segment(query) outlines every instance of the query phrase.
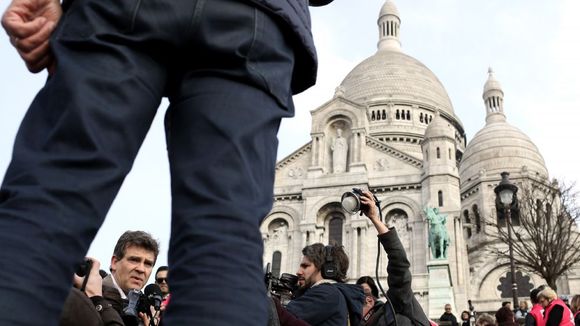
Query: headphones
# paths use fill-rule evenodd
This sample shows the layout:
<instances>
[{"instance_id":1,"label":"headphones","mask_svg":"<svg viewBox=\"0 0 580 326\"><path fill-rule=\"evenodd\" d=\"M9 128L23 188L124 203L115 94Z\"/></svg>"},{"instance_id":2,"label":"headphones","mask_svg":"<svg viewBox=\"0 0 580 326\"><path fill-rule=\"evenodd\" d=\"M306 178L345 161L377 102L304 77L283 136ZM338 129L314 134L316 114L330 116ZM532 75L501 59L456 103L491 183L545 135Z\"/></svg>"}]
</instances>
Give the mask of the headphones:
<instances>
[{"instance_id":1,"label":"headphones","mask_svg":"<svg viewBox=\"0 0 580 326\"><path fill-rule=\"evenodd\" d=\"M334 258L332 254L333 247L331 246L325 246L324 250L325 252L325 261L322 266L321 270L321 274L324 279L336 279L336 278L338 274L338 267L336 263L334 262Z\"/></svg>"}]
</instances>

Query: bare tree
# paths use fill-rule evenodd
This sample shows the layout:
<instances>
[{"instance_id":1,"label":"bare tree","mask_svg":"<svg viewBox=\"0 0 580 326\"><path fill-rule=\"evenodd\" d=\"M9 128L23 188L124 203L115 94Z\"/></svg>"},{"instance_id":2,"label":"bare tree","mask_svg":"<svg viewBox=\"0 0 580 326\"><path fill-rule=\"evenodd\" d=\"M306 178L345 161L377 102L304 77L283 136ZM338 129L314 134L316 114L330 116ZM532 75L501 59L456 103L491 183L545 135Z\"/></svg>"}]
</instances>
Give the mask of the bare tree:
<instances>
[{"instance_id":1,"label":"bare tree","mask_svg":"<svg viewBox=\"0 0 580 326\"><path fill-rule=\"evenodd\" d=\"M580 234L578 229L580 221L580 211L577 201L578 195L573 184L569 186L555 182L550 185L541 184L533 181L528 181L518 185L519 189L517 196L517 207L513 206L511 223L506 223L503 209L497 211L497 220L486 224L496 227L497 233L492 232L491 237L505 243L509 243L508 230L508 224L511 229L514 258L514 262L519 269L534 273L544 278L549 286L557 290L556 281L580 262ZM492 251L500 258L509 259L508 249L495 247Z\"/></svg>"}]
</instances>

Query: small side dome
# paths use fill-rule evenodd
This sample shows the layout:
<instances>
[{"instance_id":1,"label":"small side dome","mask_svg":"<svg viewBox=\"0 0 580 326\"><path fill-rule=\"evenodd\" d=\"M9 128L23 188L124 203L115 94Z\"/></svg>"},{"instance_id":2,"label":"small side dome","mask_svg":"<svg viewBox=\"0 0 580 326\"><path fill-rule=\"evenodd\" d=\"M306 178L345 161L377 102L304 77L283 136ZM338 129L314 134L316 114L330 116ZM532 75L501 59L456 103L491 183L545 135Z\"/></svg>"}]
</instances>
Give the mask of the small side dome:
<instances>
[{"instance_id":1,"label":"small side dome","mask_svg":"<svg viewBox=\"0 0 580 326\"><path fill-rule=\"evenodd\" d=\"M528 136L517 128L509 124L505 121L499 121L488 124L478 132L467 146L460 167L459 172L462 182L477 177L483 170L488 175L499 176L501 172L506 171L518 175L524 167L532 173L535 173L542 177L548 177L548 172L543 158L538 149Z\"/></svg>"},{"instance_id":2,"label":"small side dome","mask_svg":"<svg viewBox=\"0 0 580 326\"><path fill-rule=\"evenodd\" d=\"M425 131L425 139L428 139L441 137L445 137L453 139L454 135L453 128L449 122L444 119L438 111L436 111L436 115L432 122L428 125Z\"/></svg>"},{"instance_id":3,"label":"small side dome","mask_svg":"<svg viewBox=\"0 0 580 326\"><path fill-rule=\"evenodd\" d=\"M501 86L495 78L492 68L488 70L489 76L484 88L483 98L486 109L486 124L467 145L460 166L459 172L462 183L484 173L490 175L499 176L501 172L506 171L518 175L523 170L533 173L541 177L548 178L548 172L543 158L536 146L527 135L507 122L503 106L503 92Z\"/></svg>"}]
</instances>

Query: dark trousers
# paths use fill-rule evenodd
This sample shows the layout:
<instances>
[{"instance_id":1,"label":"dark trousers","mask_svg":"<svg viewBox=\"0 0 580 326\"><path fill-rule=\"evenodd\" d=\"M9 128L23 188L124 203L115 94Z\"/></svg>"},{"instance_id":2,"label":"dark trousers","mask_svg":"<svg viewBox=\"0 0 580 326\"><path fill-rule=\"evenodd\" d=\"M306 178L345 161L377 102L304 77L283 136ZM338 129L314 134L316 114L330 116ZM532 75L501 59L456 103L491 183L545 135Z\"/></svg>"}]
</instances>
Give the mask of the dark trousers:
<instances>
[{"instance_id":1,"label":"dark trousers","mask_svg":"<svg viewBox=\"0 0 580 326\"><path fill-rule=\"evenodd\" d=\"M293 114L290 85L294 60L293 51L281 27L267 14L242 1L230 0L73 0L50 41L58 67L30 106L16 138L12 161L6 173L0 194L0 325L56 325L71 283L74 265L84 257L125 177L150 126L162 97L167 96L171 102L166 117L166 133L171 172L172 214L169 260L172 298L164 321L164 325L266 325L267 309L262 266L263 244L257 227L271 208L277 143L276 135L281 118Z\"/></svg>"}]
</instances>

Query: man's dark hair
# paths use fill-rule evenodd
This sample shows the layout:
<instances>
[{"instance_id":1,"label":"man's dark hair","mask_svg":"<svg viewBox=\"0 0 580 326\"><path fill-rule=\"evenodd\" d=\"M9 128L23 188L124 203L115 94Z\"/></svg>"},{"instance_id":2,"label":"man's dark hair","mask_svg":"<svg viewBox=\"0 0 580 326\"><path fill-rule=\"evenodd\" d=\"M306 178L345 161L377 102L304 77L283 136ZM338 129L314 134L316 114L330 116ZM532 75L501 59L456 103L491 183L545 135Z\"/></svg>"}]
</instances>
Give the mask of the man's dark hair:
<instances>
[{"instance_id":1,"label":"man's dark hair","mask_svg":"<svg viewBox=\"0 0 580 326\"><path fill-rule=\"evenodd\" d=\"M541 292L546 286L544 285L540 285L540 286L530 292L530 299L533 305L534 304L538 304L539 302L538 297L537 297L540 291Z\"/></svg>"},{"instance_id":2,"label":"man's dark hair","mask_svg":"<svg viewBox=\"0 0 580 326\"><path fill-rule=\"evenodd\" d=\"M122 234L117 243L114 249L113 255L120 260L125 256L126 250L128 247L133 246L139 247L154 253L154 258L156 262L159 251L159 244L149 233L142 231L127 231Z\"/></svg>"},{"instance_id":3,"label":"man's dark hair","mask_svg":"<svg viewBox=\"0 0 580 326\"><path fill-rule=\"evenodd\" d=\"M530 299L533 305L534 304L538 304L539 302L537 296L537 295L540 291L540 290L536 288L537 289L533 289L530 293Z\"/></svg>"},{"instance_id":4,"label":"man's dark hair","mask_svg":"<svg viewBox=\"0 0 580 326\"><path fill-rule=\"evenodd\" d=\"M371 293L373 297L378 298L379 294L378 293L378 289L375 283L373 278L369 276L361 276L356 282L356 284L361 285L366 283L369 287L371 289Z\"/></svg>"},{"instance_id":5,"label":"man's dark hair","mask_svg":"<svg viewBox=\"0 0 580 326\"><path fill-rule=\"evenodd\" d=\"M497 311L495 315L496 319L496 324L500 326L516 326L515 322L514 321L514 314L512 310L508 307L504 305L504 306Z\"/></svg>"},{"instance_id":6,"label":"man's dark hair","mask_svg":"<svg viewBox=\"0 0 580 326\"><path fill-rule=\"evenodd\" d=\"M508 301L505 301L503 302L502 303L502 307L504 307L512 302Z\"/></svg>"},{"instance_id":7,"label":"man's dark hair","mask_svg":"<svg viewBox=\"0 0 580 326\"><path fill-rule=\"evenodd\" d=\"M333 279L338 282L344 282L346 279L346 273L348 269L349 265L349 261L348 257L344 251L344 247L333 245L335 246L330 246L331 250L331 254L333 259L332 263L336 264L337 270L337 275ZM302 254L310 260L314 265L317 269L321 270L323 265L326 261L326 253L325 246L321 243L316 243L311 245L307 246L302 250Z\"/></svg>"},{"instance_id":8,"label":"man's dark hair","mask_svg":"<svg viewBox=\"0 0 580 326\"><path fill-rule=\"evenodd\" d=\"M161 266L156 270L155 277L156 279L158 274L158 273L162 271L168 271L168 266Z\"/></svg>"}]
</instances>

